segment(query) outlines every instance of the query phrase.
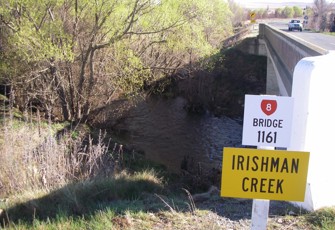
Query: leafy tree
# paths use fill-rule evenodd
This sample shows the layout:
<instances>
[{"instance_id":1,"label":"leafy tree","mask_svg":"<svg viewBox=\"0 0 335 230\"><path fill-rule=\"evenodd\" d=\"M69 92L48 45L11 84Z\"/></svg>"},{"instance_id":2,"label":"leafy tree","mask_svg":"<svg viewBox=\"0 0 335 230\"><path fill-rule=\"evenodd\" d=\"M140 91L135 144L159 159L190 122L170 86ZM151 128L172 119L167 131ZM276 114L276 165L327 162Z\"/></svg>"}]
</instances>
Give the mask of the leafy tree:
<instances>
[{"instance_id":1,"label":"leafy tree","mask_svg":"<svg viewBox=\"0 0 335 230\"><path fill-rule=\"evenodd\" d=\"M303 11L300 7L296 6L294 6L293 9L294 13L294 17L302 17L303 15Z\"/></svg>"},{"instance_id":2,"label":"leafy tree","mask_svg":"<svg viewBox=\"0 0 335 230\"><path fill-rule=\"evenodd\" d=\"M45 109L51 111L54 102L57 100L55 96L48 94L48 91L53 90L53 84L58 80L54 73L53 64L54 60L68 61L73 60L73 56L70 47L67 42L68 38L62 31L62 22L55 15L55 10L59 6L57 1L17 1L9 0L0 4L1 25L6 28L7 34L4 39L6 46L2 55L2 63L0 72L6 79L21 97L17 99L21 105L33 98L37 101L40 95L45 96L45 100L36 102L39 103L49 102L44 104ZM23 98L27 99L24 102L19 100ZM43 87L38 86L43 82ZM28 88L32 90L24 90Z\"/></svg>"},{"instance_id":3,"label":"leafy tree","mask_svg":"<svg viewBox=\"0 0 335 230\"><path fill-rule=\"evenodd\" d=\"M294 17L294 11L292 7L290 7L286 6L283 10L283 16L286 18L290 18Z\"/></svg>"},{"instance_id":4,"label":"leafy tree","mask_svg":"<svg viewBox=\"0 0 335 230\"><path fill-rule=\"evenodd\" d=\"M275 9L275 16L276 18L280 18L283 17L283 9L282 8L279 8Z\"/></svg>"},{"instance_id":5,"label":"leafy tree","mask_svg":"<svg viewBox=\"0 0 335 230\"><path fill-rule=\"evenodd\" d=\"M263 8L258 9L256 11L256 16L257 14L259 18L266 18L267 16L267 10Z\"/></svg>"},{"instance_id":6,"label":"leafy tree","mask_svg":"<svg viewBox=\"0 0 335 230\"><path fill-rule=\"evenodd\" d=\"M84 121L110 103L114 99L122 94L130 95L143 87L144 83L154 80L167 74L174 73L185 65L192 66L195 60L212 53L222 40L232 33L231 13L228 4L220 0L209 1L205 0L194 1L190 0L158 0L65 0L61 1L53 0L8 0L0 3L0 23L8 32L2 38L7 46L2 54L2 61L0 73L8 79L17 95L17 102L22 108L34 105L45 111L49 116L56 115L65 120L80 120Z\"/></svg>"}]
</instances>

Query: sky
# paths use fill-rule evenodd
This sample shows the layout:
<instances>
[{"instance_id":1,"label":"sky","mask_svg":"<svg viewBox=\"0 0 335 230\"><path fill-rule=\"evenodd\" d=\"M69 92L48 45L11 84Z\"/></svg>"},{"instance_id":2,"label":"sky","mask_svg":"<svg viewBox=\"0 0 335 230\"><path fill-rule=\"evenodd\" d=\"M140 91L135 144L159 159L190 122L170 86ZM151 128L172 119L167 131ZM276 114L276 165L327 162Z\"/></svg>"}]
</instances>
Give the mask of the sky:
<instances>
[{"instance_id":1,"label":"sky","mask_svg":"<svg viewBox=\"0 0 335 230\"><path fill-rule=\"evenodd\" d=\"M259 2L266 3L281 3L292 2L307 3L311 3L314 1L312 0L235 0L236 2L241 3L261 3Z\"/></svg>"},{"instance_id":2,"label":"sky","mask_svg":"<svg viewBox=\"0 0 335 230\"><path fill-rule=\"evenodd\" d=\"M278 7L299 5L302 6L305 4L309 4L313 3L314 0L236 0L234 1L242 6L249 8L260 8L268 6L277 8Z\"/></svg>"}]
</instances>

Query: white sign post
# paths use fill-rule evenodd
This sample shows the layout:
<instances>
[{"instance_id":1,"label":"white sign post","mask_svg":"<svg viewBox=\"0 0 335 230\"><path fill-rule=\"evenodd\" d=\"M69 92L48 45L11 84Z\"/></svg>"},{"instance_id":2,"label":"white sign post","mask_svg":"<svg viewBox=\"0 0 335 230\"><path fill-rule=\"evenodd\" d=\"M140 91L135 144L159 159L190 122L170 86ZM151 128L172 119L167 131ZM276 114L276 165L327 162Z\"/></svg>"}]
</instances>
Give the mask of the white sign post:
<instances>
[{"instance_id":1,"label":"white sign post","mask_svg":"<svg viewBox=\"0 0 335 230\"><path fill-rule=\"evenodd\" d=\"M281 147L285 148L290 146L293 106L293 98L289 97L282 97L263 95L265 96L245 95L245 101L244 116L243 129L242 144L247 145L256 146L260 149L273 149L276 147ZM269 209L269 200L254 199L252 209L252 223L251 230L257 230L266 229Z\"/></svg>"}]
</instances>

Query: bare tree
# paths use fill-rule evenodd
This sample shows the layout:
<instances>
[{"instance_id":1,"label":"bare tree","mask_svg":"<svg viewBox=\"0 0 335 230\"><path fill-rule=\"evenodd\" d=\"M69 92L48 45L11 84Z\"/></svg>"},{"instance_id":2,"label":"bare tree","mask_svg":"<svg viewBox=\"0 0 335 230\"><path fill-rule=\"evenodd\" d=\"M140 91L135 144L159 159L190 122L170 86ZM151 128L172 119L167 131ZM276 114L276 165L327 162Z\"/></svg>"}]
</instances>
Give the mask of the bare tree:
<instances>
[{"instance_id":1,"label":"bare tree","mask_svg":"<svg viewBox=\"0 0 335 230\"><path fill-rule=\"evenodd\" d=\"M327 23L328 13L329 13L331 9L331 5L326 2L328 1L324 0L314 0L313 9L314 13L312 21L313 26L316 31L324 31L327 27Z\"/></svg>"}]
</instances>

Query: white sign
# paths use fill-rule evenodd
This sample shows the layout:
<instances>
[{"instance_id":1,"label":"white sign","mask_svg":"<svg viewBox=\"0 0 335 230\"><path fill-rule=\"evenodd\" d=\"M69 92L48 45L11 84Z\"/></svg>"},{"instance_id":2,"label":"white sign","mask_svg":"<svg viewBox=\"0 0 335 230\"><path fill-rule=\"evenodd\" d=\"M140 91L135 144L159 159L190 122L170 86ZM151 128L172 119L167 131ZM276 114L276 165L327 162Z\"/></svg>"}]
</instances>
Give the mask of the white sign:
<instances>
[{"instance_id":1,"label":"white sign","mask_svg":"<svg viewBox=\"0 0 335 230\"><path fill-rule=\"evenodd\" d=\"M280 96L270 96L266 95L262 96L250 95L245 95L245 102L244 115L242 145L260 146L283 147L290 147L291 132L293 109L293 98Z\"/></svg>"}]
</instances>

